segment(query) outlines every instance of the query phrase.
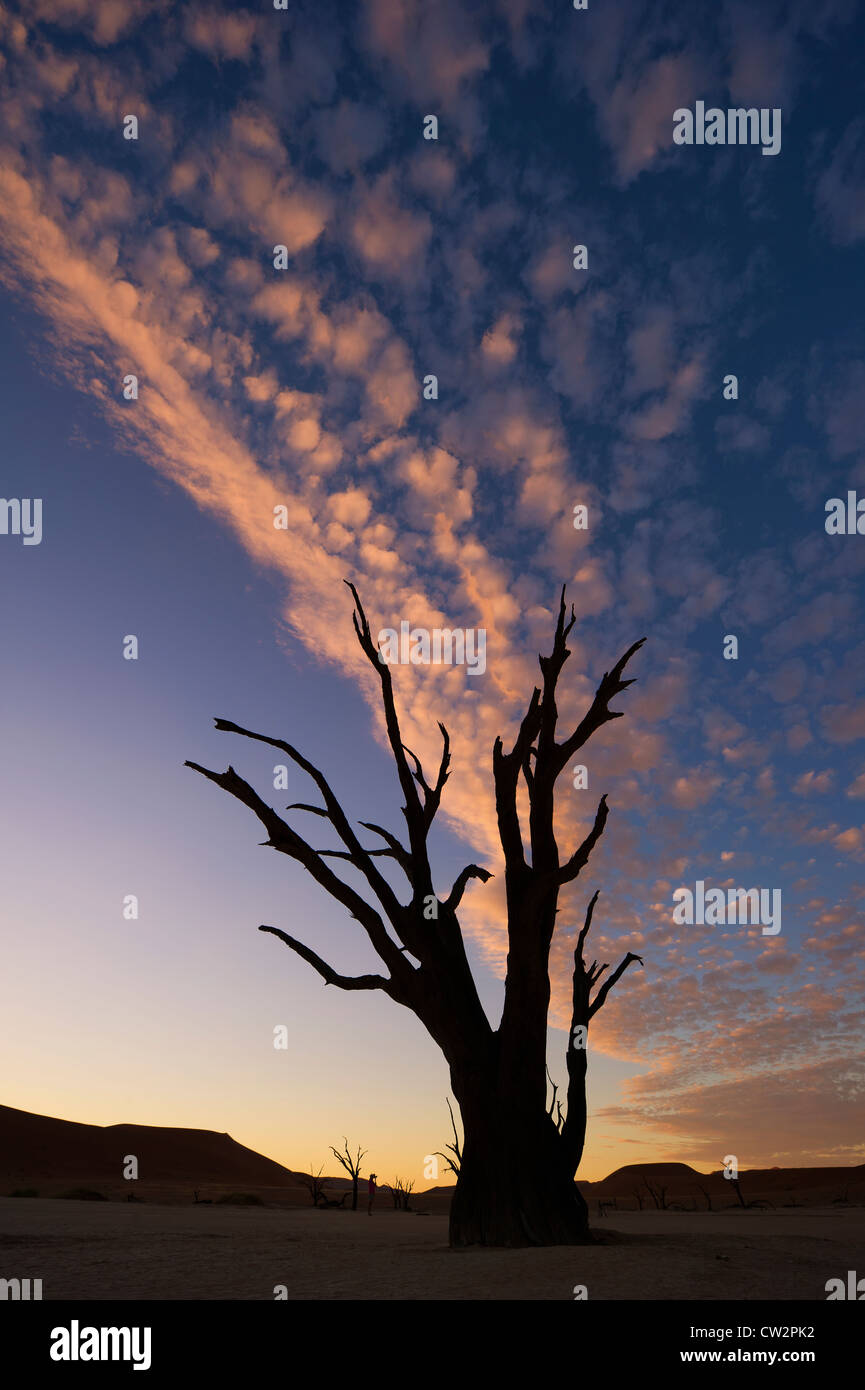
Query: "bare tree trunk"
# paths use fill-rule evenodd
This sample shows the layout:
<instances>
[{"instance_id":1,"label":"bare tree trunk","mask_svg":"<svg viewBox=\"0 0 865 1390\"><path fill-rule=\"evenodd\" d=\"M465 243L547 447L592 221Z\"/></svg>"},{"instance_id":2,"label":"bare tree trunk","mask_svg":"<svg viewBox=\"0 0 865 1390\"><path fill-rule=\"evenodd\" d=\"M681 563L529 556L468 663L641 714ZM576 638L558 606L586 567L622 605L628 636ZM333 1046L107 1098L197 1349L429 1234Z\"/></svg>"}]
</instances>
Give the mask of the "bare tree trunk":
<instances>
[{"instance_id":1,"label":"bare tree trunk","mask_svg":"<svg viewBox=\"0 0 865 1390\"><path fill-rule=\"evenodd\" d=\"M543 1105L530 1111L511 1108L492 1092L485 1100L464 1100L465 1091L455 1076L452 1086L461 1106L465 1133L460 1170L450 1212L450 1242L452 1246L489 1245L517 1247L535 1245L578 1244L590 1242L587 1206L573 1179L559 1133Z\"/></svg>"}]
</instances>

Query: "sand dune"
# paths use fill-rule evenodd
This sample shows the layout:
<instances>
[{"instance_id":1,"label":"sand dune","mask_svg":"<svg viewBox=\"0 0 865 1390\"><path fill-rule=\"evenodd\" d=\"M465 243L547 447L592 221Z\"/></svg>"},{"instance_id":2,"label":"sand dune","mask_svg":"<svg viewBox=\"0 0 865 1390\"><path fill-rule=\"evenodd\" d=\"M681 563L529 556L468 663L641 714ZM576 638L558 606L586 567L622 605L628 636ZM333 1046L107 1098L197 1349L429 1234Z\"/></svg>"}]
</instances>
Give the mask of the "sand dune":
<instances>
[{"instance_id":1,"label":"sand dune","mask_svg":"<svg viewBox=\"0 0 865 1390\"><path fill-rule=\"evenodd\" d=\"M141 1195L147 1187L167 1187L188 1190L216 1185L253 1190L261 1187L298 1189L299 1175L236 1142L229 1135L203 1130L124 1124L103 1127L57 1119L0 1105L0 1191L32 1186L45 1193L84 1184L112 1194L128 1192L133 1184L123 1179L124 1156L134 1154L139 1161L139 1179L134 1188Z\"/></svg>"},{"instance_id":2,"label":"sand dune","mask_svg":"<svg viewBox=\"0 0 865 1390\"><path fill-rule=\"evenodd\" d=\"M690 1210L705 1210L709 1200L713 1209L740 1204L734 1187L720 1169L704 1174L682 1163L658 1164L628 1165L617 1170L600 1182L579 1184L590 1204L615 1202L619 1210L638 1210L641 1202L645 1209L654 1208L656 1201ZM773 1207L851 1205L865 1204L865 1164L854 1167L834 1167L739 1169L739 1184L743 1201L769 1202Z\"/></svg>"}]
</instances>

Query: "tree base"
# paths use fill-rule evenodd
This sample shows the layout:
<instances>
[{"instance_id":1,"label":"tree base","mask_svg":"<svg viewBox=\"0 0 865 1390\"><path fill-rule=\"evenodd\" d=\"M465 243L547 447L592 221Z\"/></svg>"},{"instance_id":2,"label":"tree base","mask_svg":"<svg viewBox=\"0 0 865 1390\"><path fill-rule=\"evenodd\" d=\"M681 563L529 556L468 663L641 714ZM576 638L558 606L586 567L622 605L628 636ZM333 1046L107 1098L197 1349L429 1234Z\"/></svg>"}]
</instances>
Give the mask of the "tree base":
<instances>
[{"instance_id":1,"label":"tree base","mask_svg":"<svg viewBox=\"0 0 865 1390\"><path fill-rule=\"evenodd\" d=\"M557 1142L552 1143L547 1139L532 1153L525 1144L504 1153L480 1154L467 1143L451 1207L449 1228L450 1244L454 1249L478 1245L516 1248L558 1245L584 1245L592 1243L587 1203L570 1176L563 1170Z\"/></svg>"}]
</instances>

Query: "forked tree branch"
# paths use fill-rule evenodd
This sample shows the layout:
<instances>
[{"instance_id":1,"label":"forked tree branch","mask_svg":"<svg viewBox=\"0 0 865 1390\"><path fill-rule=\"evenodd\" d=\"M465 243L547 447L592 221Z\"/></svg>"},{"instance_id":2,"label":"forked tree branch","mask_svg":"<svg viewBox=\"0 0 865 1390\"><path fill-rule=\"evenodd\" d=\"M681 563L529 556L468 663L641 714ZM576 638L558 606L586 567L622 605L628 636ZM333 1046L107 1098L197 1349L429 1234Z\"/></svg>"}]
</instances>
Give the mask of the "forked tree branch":
<instances>
[{"instance_id":1,"label":"forked tree branch","mask_svg":"<svg viewBox=\"0 0 865 1390\"><path fill-rule=\"evenodd\" d=\"M360 821L359 824L382 837L389 846L393 856L403 869L411 884L413 885L413 862L410 854L394 834L375 823Z\"/></svg>"},{"instance_id":2,"label":"forked tree branch","mask_svg":"<svg viewBox=\"0 0 865 1390\"><path fill-rule=\"evenodd\" d=\"M358 892L339 878L315 850L263 801L249 784L230 765L225 773L217 773L187 759L186 765L197 771L252 809L269 834L267 845L295 859L303 865L315 880L350 912L361 923L378 955L390 969L394 987L407 985L414 970L389 935L379 914Z\"/></svg>"},{"instance_id":3,"label":"forked tree branch","mask_svg":"<svg viewBox=\"0 0 865 1390\"><path fill-rule=\"evenodd\" d=\"M290 806L329 821L345 848L316 850L259 797L231 766L221 774L188 760L189 766L250 807L268 831L266 844L298 860L324 889L357 919L390 972L390 979L376 975L342 976L305 944L276 928L264 927L306 960L328 982L344 989L383 989L398 1002L414 1010L437 1040L448 1031L470 1052L487 1046L492 1034L469 967L455 910L469 876L489 878L488 871L472 866L461 875L443 906L449 910L429 918L425 906L434 893L426 840L450 771L450 738L445 725L439 723L443 744L436 782L431 786L416 755L402 745L390 670L378 658L367 619L355 587L348 583L356 603L352 622L361 648L374 666L380 681L388 736L405 799L403 811L409 828L409 848L388 830L372 822L359 823L383 838L387 848L364 848L324 774L288 742L253 732L225 719L216 719L216 729L239 734L278 749L313 779L325 804L295 803ZM331 869L329 859L344 859L361 873L381 905L382 913ZM411 902L403 906L374 861L391 857L404 871L412 890ZM390 936L386 922L393 928L396 940ZM409 952L419 964L406 959Z\"/></svg>"},{"instance_id":4,"label":"forked tree branch","mask_svg":"<svg viewBox=\"0 0 865 1390\"><path fill-rule=\"evenodd\" d=\"M398 914L400 906L391 886L375 866L371 863L370 858L361 846L346 814L323 773L288 742L253 732L225 719L216 718L215 729L234 733L265 743L282 751L311 777L318 787L325 803L326 813L346 848L353 863L365 877L392 922ZM318 810L311 807L303 806L309 810Z\"/></svg>"},{"instance_id":5,"label":"forked tree branch","mask_svg":"<svg viewBox=\"0 0 865 1390\"><path fill-rule=\"evenodd\" d=\"M555 695L561 671L570 654L566 641L577 619L573 605L568 616L563 587L551 654L538 656L543 679L541 688L535 688L512 750L506 753L500 736L494 743L493 758L498 826L506 864L512 879L528 872L517 807L518 779L522 771L529 794L533 867L543 871L555 869L558 859L553 828L553 791L555 783L572 755L603 724L622 715L609 709L609 700L635 682L621 679L625 666L646 639L635 642L601 680L591 706L575 732L561 745L555 740L558 716ZM559 872L559 884L571 882L581 872L604 828L607 815L606 798L602 798L592 832Z\"/></svg>"},{"instance_id":6,"label":"forked tree branch","mask_svg":"<svg viewBox=\"0 0 865 1390\"><path fill-rule=\"evenodd\" d=\"M590 708L572 735L557 747L557 759L560 771L566 765L575 752L587 742L594 732L607 722L622 717L622 711L610 711L609 701L634 683L636 678L625 680L620 679L627 663L645 642L644 638L634 643L622 656L609 673L604 673Z\"/></svg>"},{"instance_id":7,"label":"forked tree branch","mask_svg":"<svg viewBox=\"0 0 865 1390\"><path fill-rule=\"evenodd\" d=\"M396 710L391 674L388 664L380 660L380 652L373 642L370 627L358 593L353 583L345 581L353 596L356 610L352 617L353 626L361 647L380 679L387 736L396 765L399 781L405 800L403 811L408 826L411 851L416 877L416 890L422 893L432 892L431 878L426 849L426 840L429 824L413 775L407 761Z\"/></svg>"},{"instance_id":8,"label":"forked tree branch","mask_svg":"<svg viewBox=\"0 0 865 1390\"><path fill-rule=\"evenodd\" d=\"M631 963L636 962L643 966L643 957L629 952L623 959L613 973L605 982L598 991L590 1007L589 1014L590 1019L596 1014L603 1005L610 991ZM602 969L607 970L606 965Z\"/></svg>"},{"instance_id":9,"label":"forked tree branch","mask_svg":"<svg viewBox=\"0 0 865 1390\"><path fill-rule=\"evenodd\" d=\"M343 1167L355 1181L360 1175L360 1165L362 1158L367 1151L358 1146L357 1155L353 1159L348 1146L347 1137L344 1136L345 1152L341 1152L331 1145L331 1151Z\"/></svg>"},{"instance_id":10,"label":"forked tree branch","mask_svg":"<svg viewBox=\"0 0 865 1390\"><path fill-rule=\"evenodd\" d=\"M586 967L583 950L599 895L597 890L588 905L583 926L579 933L574 955L572 1016L566 1056L568 1075L567 1116L561 1133L567 1158L575 1173L582 1156L585 1139L587 1113L586 1108L587 1036L590 1021L603 1005L611 989L633 961L643 964L642 957L628 953L613 973L599 989L594 999L590 999L591 990L609 966L595 962ZM579 1042L575 1037L579 1030Z\"/></svg>"}]
</instances>

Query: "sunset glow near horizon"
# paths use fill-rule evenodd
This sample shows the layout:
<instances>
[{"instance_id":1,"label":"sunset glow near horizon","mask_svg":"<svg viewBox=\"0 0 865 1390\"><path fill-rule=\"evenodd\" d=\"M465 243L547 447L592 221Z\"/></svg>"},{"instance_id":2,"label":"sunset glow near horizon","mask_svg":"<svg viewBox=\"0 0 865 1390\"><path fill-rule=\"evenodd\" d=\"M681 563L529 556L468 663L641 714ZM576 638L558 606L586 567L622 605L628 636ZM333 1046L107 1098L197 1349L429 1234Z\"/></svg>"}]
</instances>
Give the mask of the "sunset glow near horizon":
<instances>
[{"instance_id":1,"label":"sunset glow near horizon","mask_svg":"<svg viewBox=\"0 0 865 1390\"><path fill-rule=\"evenodd\" d=\"M358 924L290 859L265 848L255 817L183 764L236 768L276 810L317 798L301 770L274 789L275 750L212 727L217 717L292 743L325 773L351 816L402 833L401 798L372 673L354 640L347 578L357 586L375 633L413 628L484 631L483 666L399 663L392 668L405 741L435 770L441 719L451 731L453 766L430 843L440 897L468 861L495 875L469 887L459 914L483 1006L498 1023L508 940L491 768L495 736L511 743L552 639L562 583L578 616L558 694L562 737L578 724L603 673L641 636L616 719L583 750L589 787L558 783L558 840L563 859L587 835L603 792L611 817L586 869L563 895L552 952L549 1072L563 1094L574 943L591 894L600 889L587 959L639 954L591 1027L588 1146L578 1177L595 1181L628 1162L683 1161L707 1172L735 1153L741 1168L861 1163L865 813L865 633L860 622L865 536L855 532L857 497L865 497L865 124L853 97L865 18L842 0L811 9L737 4L575 10L535 2L297 4L287 11L132 0L35 0L1 7L0 290L3 300L3 499L41 499L41 537L0 533L5 927L0 1017L7 1105L71 1120L213 1128L293 1169L340 1172L328 1146L359 1142L382 1183L399 1174L427 1188L426 1158L450 1142L448 1067L416 1018L380 994L336 990L258 925L290 931L345 975L382 969ZM676 144L673 113L698 107L779 109L780 147ZM761 889L781 905L778 922L676 921L676 891ZM828 533L826 503L853 493L853 534ZM295 811L290 822L318 848L338 847L322 821Z\"/></svg>"}]
</instances>

